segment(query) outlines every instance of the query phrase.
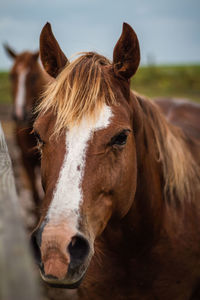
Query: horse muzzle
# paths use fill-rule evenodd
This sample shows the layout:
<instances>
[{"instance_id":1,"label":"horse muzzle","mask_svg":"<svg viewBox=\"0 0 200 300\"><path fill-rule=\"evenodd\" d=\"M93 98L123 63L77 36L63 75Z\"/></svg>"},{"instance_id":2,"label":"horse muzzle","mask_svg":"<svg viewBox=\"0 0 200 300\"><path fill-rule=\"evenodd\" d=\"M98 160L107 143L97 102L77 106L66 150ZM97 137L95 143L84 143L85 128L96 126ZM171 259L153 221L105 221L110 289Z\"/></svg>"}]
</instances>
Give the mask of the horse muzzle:
<instances>
[{"instance_id":1,"label":"horse muzzle","mask_svg":"<svg viewBox=\"0 0 200 300\"><path fill-rule=\"evenodd\" d=\"M92 256L93 254L93 248L87 238L81 233L70 229L63 225L61 226L57 225L57 226L46 225L46 227L42 226L32 234L31 241L36 261L40 269L41 276L44 281L54 287L67 288L77 288L80 284L86 272Z\"/></svg>"}]
</instances>

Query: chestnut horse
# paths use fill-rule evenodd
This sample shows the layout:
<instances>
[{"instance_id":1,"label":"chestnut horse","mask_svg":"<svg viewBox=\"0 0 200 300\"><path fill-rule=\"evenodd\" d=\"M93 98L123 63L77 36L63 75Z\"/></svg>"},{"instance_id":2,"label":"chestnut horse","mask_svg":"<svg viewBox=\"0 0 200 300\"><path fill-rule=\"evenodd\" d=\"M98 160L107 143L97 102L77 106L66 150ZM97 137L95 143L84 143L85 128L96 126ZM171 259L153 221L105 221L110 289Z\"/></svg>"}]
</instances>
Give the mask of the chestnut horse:
<instances>
[{"instance_id":1,"label":"chestnut horse","mask_svg":"<svg viewBox=\"0 0 200 300\"><path fill-rule=\"evenodd\" d=\"M66 58L47 23L41 32L40 43L41 59L46 70L54 79L48 87L38 108L38 117L34 124L34 129L38 136L42 155L41 166L42 178L45 194L43 201L41 219L32 236L32 243L43 280L53 286L69 288L76 288L80 299L108 300L106 299L181 300L196 299L200 286L200 167L200 142L179 127L170 124L154 103L130 90L130 79L136 72L140 59L139 43L136 34L128 24L124 23L122 33L114 49L112 63L101 55L91 52L83 53L71 63Z\"/></svg>"},{"instance_id":2,"label":"chestnut horse","mask_svg":"<svg viewBox=\"0 0 200 300\"><path fill-rule=\"evenodd\" d=\"M18 54L12 49L8 45L4 45L4 47L9 56L15 61L10 72L11 84L13 99L13 116L16 125L15 132L17 143L21 151L22 161L30 182L34 203L38 206L40 202L39 192L36 183L36 171L37 167L40 167L40 155L36 148L37 144L37 140L32 132L32 127L34 119L33 114L33 110L37 102L40 97L45 84L47 83L49 77L43 70L38 62L39 52L32 53L28 51Z\"/></svg>"}]
</instances>

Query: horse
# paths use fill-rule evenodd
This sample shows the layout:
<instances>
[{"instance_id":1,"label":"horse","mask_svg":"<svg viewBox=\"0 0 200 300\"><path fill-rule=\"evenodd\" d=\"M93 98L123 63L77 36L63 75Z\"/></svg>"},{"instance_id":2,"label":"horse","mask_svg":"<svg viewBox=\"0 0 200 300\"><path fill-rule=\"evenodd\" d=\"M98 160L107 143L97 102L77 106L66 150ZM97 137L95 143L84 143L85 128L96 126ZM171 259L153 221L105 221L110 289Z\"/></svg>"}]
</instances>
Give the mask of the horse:
<instances>
[{"instance_id":1,"label":"horse","mask_svg":"<svg viewBox=\"0 0 200 300\"><path fill-rule=\"evenodd\" d=\"M36 103L39 99L43 89L47 82L49 77L41 67L38 61L39 51L33 52L26 51L18 54L10 47L7 45L3 45L7 53L14 61L13 65L10 72L11 85L13 100L13 118L15 122L15 134L17 143L20 149L22 161L29 180L32 192L32 197L37 210L40 203L40 194L36 183L38 171L36 170L40 168L40 154L37 149L37 140L32 132L34 119L35 118L33 112Z\"/></svg>"},{"instance_id":2,"label":"horse","mask_svg":"<svg viewBox=\"0 0 200 300\"><path fill-rule=\"evenodd\" d=\"M114 299L119 300L146 300L163 299L189 300L199 299L200 283L200 141L184 131L184 127L172 125L165 117L161 110L153 101L130 90L130 79L136 73L140 60L140 51L138 38L131 26L124 22L122 32L113 52L113 62L94 52L82 53L70 63L66 57L52 32L51 26L48 22L42 30L40 38L40 53L42 62L48 74L54 78L45 91L42 100L37 108L38 116L34 123L34 129L39 140L39 147L42 155L41 162L42 180L45 194L42 204L40 220L31 237L31 242L42 279L51 286L60 288L77 289L79 299L87 300L91 299L100 300Z\"/></svg>"}]
</instances>

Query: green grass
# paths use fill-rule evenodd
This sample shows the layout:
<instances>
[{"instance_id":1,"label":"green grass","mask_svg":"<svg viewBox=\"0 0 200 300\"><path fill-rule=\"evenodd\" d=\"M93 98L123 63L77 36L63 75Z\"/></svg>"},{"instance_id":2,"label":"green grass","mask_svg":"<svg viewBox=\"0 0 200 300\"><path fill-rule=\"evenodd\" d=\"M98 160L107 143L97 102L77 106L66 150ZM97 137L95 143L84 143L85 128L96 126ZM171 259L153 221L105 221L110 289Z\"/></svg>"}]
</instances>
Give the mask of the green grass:
<instances>
[{"instance_id":1,"label":"green grass","mask_svg":"<svg viewBox=\"0 0 200 300\"><path fill-rule=\"evenodd\" d=\"M192 99L196 101L200 101L200 65L187 65L183 66L156 66L140 67L138 71L131 81L131 87L138 92L145 95L149 97L182 97ZM0 72L0 103L11 103L12 101L10 86L9 76L8 72Z\"/></svg>"},{"instance_id":2,"label":"green grass","mask_svg":"<svg viewBox=\"0 0 200 300\"><path fill-rule=\"evenodd\" d=\"M0 103L10 103L12 102L11 91L11 87L9 77L9 73L7 72L0 72Z\"/></svg>"},{"instance_id":3,"label":"green grass","mask_svg":"<svg viewBox=\"0 0 200 300\"><path fill-rule=\"evenodd\" d=\"M184 66L157 66L141 67L133 78L131 84L132 88L138 92L151 97L179 97L188 98L196 101L200 101L200 65L186 65Z\"/></svg>"}]
</instances>

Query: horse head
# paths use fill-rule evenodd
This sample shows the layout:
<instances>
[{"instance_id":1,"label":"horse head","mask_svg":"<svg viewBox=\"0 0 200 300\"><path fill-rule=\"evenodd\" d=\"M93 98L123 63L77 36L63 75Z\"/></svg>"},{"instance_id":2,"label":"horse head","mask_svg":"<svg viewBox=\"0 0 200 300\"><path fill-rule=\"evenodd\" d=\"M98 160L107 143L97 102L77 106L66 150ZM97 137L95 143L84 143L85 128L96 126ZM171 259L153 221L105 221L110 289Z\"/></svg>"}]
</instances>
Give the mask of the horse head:
<instances>
[{"instance_id":1,"label":"horse head","mask_svg":"<svg viewBox=\"0 0 200 300\"><path fill-rule=\"evenodd\" d=\"M52 33L50 24L48 22L41 32L40 43L41 60L46 71L54 78L45 93L44 98L38 108L38 117L34 124L34 129L42 155L41 162L42 181L45 193L40 221L32 236L32 241L37 261L41 271L42 278L50 284L68 287L77 287L84 276L94 254L94 243L112 220L121 220L127 213L132 205L136 189L137 172L135 139L133 132L133 111L130 107L130 79L135 73L138 67L140 59L139 43L136 34L128 24L124 23L122 33L114 49L112 63L104 57L92 52L86 52L72 62L69 62Z\"/></svg>"},{"instance_id":2,"label":"horse head","mask_svg":"<svg viewBox=\"0 0 200 300\"><path fill-rule=\"evenodd\" d=\"M13 111L13 116L16 122L32 122L32 112L36 102L38 100L41 89L42 75L41 68L38 62L39 53L38 51L34 52L28 52L28 51L17 54L16 52L7 45L3 45L8 55L12 58L14 62L10 72L11 85L13 97L13 102L14 106Z\"/></svg>"}]
</instances>

